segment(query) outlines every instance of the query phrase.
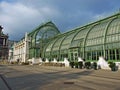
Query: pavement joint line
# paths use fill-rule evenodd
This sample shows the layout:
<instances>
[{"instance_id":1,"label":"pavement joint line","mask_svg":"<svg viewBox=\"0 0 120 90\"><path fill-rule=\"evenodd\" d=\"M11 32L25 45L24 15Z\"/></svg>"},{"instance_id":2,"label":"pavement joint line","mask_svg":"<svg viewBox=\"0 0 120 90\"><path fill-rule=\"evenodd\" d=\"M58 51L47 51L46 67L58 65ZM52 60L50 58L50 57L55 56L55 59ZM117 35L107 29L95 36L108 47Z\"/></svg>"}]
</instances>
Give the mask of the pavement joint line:
<instances>
[{"instance_id":1,"label":"pavement joint line","mask_svg":"<svg viewBox=\"0 0 120 90\"><path fill-rule=\"evenodd\" d=\"M93 74L89 75L92 76L94 76L102 78L112 79L116 80L120 80L120 79L118 79L110 77L100 76Z\"/></svg>"},{"instance_id":2,"label":"pavement joint line","mask_svg":"<svg viewBox=\"0 0 120 90\"><path fill-rule=\"evenodd\" d=\"M86 89L89 90L96 90L96 89L86 86L81 85L79 84L75 84L75 86L81 87Z\"/></svg>"},{"instance_id":3,"label":"pavement joint line","mask_svg":"<svg viewBox=\"0 0 120 90\"><path fill-rule=\"evenodd\" d=\"M3 74L0 74L0 77L6 86L7 86L8 90L13 90L11 88L3 76Z\"/></svg>"}]
</instances>

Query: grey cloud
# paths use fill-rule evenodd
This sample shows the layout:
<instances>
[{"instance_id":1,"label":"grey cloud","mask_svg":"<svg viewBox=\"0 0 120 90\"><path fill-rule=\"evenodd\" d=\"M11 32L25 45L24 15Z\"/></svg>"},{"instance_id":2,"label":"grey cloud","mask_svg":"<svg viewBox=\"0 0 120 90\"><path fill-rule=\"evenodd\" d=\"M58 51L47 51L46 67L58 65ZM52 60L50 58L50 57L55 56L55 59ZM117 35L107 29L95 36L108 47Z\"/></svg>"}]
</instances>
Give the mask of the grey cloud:
<instances>
[{"instance_id":1,"label":"grey cloud","mask_svg":"<svg viewBox=\"0 0 120 90\"><path fill-rule=\"evenodd\" d=\"M5 28L4 29L6 33L9 33L10 37L10 39L18 39L23 38L20 36L23 36L25 32L28 32L44 21L50 17L54 15L54 16L58 14L58 12L52 8L47 7L43 7L39 9L32 8L24 5L20 3L11 3L3 2L0 5L0 9L1 7L2 11L0 15L0 23L2 23Z\"/></svg>"},{"instance_id":2,"label":"grey cloud","mask_svg":"<svg viewBox=\"0 0 120 90\"><path fill-rule=\"evenodd\" d=\"M51 20L57 25L59 29L63 32L70 30L78 26L80 26L88 23L92 21L95 21L101 18L111 15L111 13L118 9L120 1L118 0L111 1L109 0L12 0L12 2L9 0L5 0L0 2L0 24L3 25L4 29L4 31L10 35L10 39L14 39L18 40L19 39L23 36L25 32L30 32L40 24L49 20Z\"/></svg>"}]
</instances>

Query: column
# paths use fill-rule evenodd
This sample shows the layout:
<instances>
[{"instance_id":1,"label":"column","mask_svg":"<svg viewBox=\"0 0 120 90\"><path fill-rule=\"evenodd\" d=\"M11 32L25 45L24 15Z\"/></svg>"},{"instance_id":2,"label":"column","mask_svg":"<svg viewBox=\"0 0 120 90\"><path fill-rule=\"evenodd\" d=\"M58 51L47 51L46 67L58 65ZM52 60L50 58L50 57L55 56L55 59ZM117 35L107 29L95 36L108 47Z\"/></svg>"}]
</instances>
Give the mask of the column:
<instances>
[{"instance_id":1,"label":"column","mask_svg":"<svg viewBox=\"0 0 120 90\"><path fill-rule=\"evenodd\" d=\"M5 39L3 39L3 47L5 44Z\"/></svg>"}]
</instances>

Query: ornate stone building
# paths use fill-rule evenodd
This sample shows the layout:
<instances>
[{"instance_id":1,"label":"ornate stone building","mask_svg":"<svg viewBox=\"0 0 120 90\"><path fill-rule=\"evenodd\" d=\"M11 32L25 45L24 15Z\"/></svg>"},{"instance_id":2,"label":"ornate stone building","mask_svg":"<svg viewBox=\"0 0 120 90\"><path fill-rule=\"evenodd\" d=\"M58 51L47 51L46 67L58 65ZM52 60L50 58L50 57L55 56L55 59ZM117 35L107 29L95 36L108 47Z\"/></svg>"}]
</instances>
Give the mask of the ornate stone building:
<instances>
[{"instance_id":1,"label":"ornate stone building","mask_svg":"<svg viewBox=\"0 0 120 90\"><path fill-rule=\"evenodd\" d=\"M4 27L0 26L0 60L4 60L8 59L8 35L3 34L2 30L3 28Z\"/></svg>"},{"instance_id":2,"label":"ornate stone building","mask_svg":"<svg viewBox=\"0 0 120 90\"><path fill-rule=\"evenodd\" d=\"M13 51L13 58L11 58L12 61L16 61L19 60L21 62L26 62L26 59L27 61L29 57L28 56L28 52L29 46L28 48L29 41L28 40L27 33L26 33L24 38L20 41L18 42L14 42Z\"/></svg>"}]
</instances>

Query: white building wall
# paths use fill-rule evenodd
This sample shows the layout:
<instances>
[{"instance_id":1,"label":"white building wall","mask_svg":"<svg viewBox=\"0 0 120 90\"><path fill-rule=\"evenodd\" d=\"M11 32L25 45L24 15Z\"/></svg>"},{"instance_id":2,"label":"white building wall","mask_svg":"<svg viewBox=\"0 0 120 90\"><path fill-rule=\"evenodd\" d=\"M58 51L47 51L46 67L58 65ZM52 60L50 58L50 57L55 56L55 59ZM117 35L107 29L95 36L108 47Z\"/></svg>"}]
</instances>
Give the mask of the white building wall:
<instances>
[{"instance_id":1,"label":"white building wall","mask_svg":"<svg viewBox=\"0 0 120 90\"><path fill-rule=\"evenodd\" d=\"M28 43L27 33L26 32L25 39L22 40L17 43L14 44L13 54L13 58L16 62L18 59L22 62L26 62L28 58L29 57L27 57L29 53L29 49L28 45L29 41Z\"/></svg>"}]
</instances>

